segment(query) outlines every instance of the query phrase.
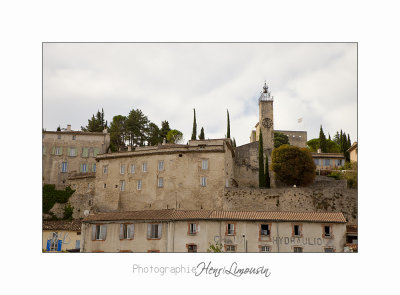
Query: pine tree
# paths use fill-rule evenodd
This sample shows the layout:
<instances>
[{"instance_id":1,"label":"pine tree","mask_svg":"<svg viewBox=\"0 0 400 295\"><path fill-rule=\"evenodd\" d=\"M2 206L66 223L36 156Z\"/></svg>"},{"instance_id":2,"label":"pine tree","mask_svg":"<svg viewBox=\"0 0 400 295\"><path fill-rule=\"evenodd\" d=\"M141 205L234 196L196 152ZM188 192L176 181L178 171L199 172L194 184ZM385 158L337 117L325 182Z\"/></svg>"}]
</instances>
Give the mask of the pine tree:
<instances>
[{"instance_id":1,"label":"pine tree","mask_svg":"<svg viewBox=\"0 0 400 295\"><path fill-rule=\"evenodd\" d=\"M321 150L322 153L326 153L327 151L327 149L326 138L322 128L322 124L320 127L319 142Z\"/></svg>"},{"instance_id":2,"label":"pine tree","mask_svg":"<svg viewBox=\"0 0 400 295\"><path fill-rule=\"evenodd\" d=\"M57 128L57 131L61 131L60 124Z\"/></svg>"},{"instance_id":3,"label":"pine tree","mask_svg":"<svg viewBox=\"0 0 400 295\"><path fill-rule=\"evenodd\" d=\"M264 169L264 163L263 146L263 142L262 133L260 129L259 147L259 187L266 187Z\"/></svg>"},{"instance_id":4,"label":"pine tree","mask_svg":"<svg viewBox=\"0 0 400 295\"><path fill-rule=\"evenodd\" d=\"M202 126L201 131L199 137L200 140L204 140L205 138L204 129Z\"/></svg>"},{"instance_id":5,"label":"pine tree","mask_svg":"<svg viewBox=\"0 0 400 295\"><path fill-rule=\"evenodd\" d=\"M331 140L331 138L329 133L328 132L328 138L330 142Z\"/></svg>"},{"instance_id":6,"label":"pine tree","mask_svg":"<svg viewBox=\"0 0 400 295\"><path fill-rule=\"evenodd\" d=\"M268 154L266 154L265 172L265 186L266 188L270 188L270 180L269 169L269 165Z\"/></svg>"},{"instance_id":7,"label":"pine tree","mask_svg":"<svg viewBox=\"0 0 400 295\"><path fill-rule=\"evenodd\" d=\"M229 112L227 109L227 137L225 138L230 138L230 121L229 116Z\"/></svg>"},{"instance_id":8,"label":"pine tree","mask_svg":"<svg viewBox=\"0 0 400 295\"><path fill-rule=\"evenodd\" d=\"M197 135L197 131L196 116L195 109L192 110L194 110L194 114L193 127L191 140L196 140Z\"/></svg>"}]
</instances>

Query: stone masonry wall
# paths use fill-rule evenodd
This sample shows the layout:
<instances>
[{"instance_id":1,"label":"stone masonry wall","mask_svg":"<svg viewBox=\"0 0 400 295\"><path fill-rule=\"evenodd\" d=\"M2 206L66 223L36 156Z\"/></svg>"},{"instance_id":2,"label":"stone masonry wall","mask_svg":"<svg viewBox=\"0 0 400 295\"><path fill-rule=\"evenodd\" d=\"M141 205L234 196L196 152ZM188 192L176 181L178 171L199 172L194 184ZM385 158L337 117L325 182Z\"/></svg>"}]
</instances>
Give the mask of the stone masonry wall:
<instances>
[{"instance_id":1,"label":"stone masonry wall","mask_svg":"<svg viewBox=\"0 0 400 295\"><path fill-rule=\"evenodd\" d=\"M299 211L309 212L313 211L318 212L342 212L350 224L357 224L357 190L337 187L330 188L328 187L312 187L310 188L281 188L269 189L247 188L226 188L224 193L223 202L223 210L227 210L246 211L251 210L264 211L290 211L301 212Z\"/></svg>"}]
</instances>

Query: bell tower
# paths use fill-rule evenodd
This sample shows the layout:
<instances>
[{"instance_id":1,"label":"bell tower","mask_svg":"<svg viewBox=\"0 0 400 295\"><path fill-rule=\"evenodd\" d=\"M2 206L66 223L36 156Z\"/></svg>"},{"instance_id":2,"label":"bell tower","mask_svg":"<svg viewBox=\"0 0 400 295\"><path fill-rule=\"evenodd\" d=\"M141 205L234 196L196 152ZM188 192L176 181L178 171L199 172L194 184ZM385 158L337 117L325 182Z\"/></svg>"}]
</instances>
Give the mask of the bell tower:
<instances>
[{"instance_id":1,"label":"bell tower","mask_svg":"<svg viewBox=\"0 0 400 295\"><path fill-rule=\"evenodd\" d=\"M273 97L268 89L266 82L265 83L259 99L259 119L257 131L257 138L259 141L259 132L262 132L263 142L263 150L268 152L270 154L274 146L273 141L274 128L273 123Z\"/></svg>"}]
</instances>

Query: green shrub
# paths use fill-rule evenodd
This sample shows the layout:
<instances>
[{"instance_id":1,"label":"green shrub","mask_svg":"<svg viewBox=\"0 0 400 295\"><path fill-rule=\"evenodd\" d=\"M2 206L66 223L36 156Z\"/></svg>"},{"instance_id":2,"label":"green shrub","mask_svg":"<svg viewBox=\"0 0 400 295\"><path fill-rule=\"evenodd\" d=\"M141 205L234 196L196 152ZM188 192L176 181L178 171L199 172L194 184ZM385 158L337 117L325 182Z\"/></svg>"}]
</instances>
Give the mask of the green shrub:
<instances>
[{"instance_id":1,"label":"green shrub","mask_svg":"<svg viewBox=\"0 0 400 295\"><path fill-rule=\"evenodd\" d=\"M43 213L48 213L50 209L54 206L55 203L67 203L70 197L75 191L76 190L72 190L69 186L64 189L66 190L56 190L54 184L45 184L42 189L43 194L42 199L43 204L42 205Z\"/></svg>"},{"instance_id":2,"label":"green shrub","mask_svg":"<svg viewBox=\"0 0 400 295\"><path fill-rule=\"evenodd\" d=\"M342 173L340 172L334 171L332 172L328 175L326 176L331 177L337 180L342 179Z\"/></svg>"},{"instance_id":3,"label":"green shrub","mask_svg":"<svg viewBox=\"0 0 400 295\"><path fill-rule=\"evenodd\" d=\"M299 148L295 146L283 145L278 148L274 149L272 155L272 169L275 173L278 180L288 185L306 186L314 181L315 175L315 171L316 167L312 158L310 151L306 148Z\"/></svg>"},{"instance_id":4,"label":"green shrub","mask_svg":"<svg viewBox=\"0 0 400 295\"><path fill-rule=\"evenodd\" d=\"M67 203L64 208L64 212L63 219L66 220L71 220L74 218L72 218L74 206L73 208L70 204L71 203Z\"/></svg>"}]
</instances>

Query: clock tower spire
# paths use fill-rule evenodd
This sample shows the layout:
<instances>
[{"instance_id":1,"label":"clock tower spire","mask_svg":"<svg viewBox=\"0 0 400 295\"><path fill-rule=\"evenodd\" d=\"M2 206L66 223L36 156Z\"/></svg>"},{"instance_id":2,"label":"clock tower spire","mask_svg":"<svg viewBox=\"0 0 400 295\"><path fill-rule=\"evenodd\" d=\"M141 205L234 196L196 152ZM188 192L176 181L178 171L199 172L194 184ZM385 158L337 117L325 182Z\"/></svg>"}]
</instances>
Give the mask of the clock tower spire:
<instances>
[{"instance_id":1,"label":"clock tower spire","mask_svg":"<svg viewBox=\"0 0 400 295\"><path fill-rule=\"evenodd\" d=\"M259 132L262 132L263 140L263 148L264 152L268 152L269 155L273 148L273 132L274 128L273 123L273 97L270 92L266 82L265 82L259 98L259 121L257 127L257 140L259 140Z\"/></svg>"}]
</instances>

